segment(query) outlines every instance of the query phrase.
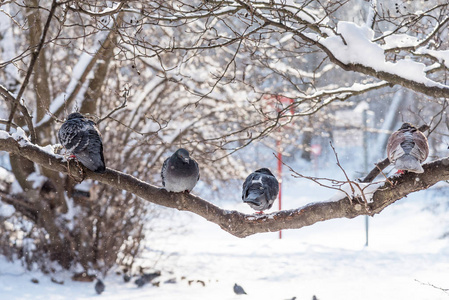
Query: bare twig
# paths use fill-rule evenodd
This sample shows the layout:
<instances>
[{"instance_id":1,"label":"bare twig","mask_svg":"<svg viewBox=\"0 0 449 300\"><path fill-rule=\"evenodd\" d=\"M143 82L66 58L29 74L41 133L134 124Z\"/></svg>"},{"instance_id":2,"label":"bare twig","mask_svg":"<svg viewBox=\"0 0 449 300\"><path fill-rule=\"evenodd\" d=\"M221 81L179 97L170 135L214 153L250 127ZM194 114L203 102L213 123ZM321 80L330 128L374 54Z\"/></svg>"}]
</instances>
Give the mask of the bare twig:
<instances>
[{"instance_id":1,"label":"bare twig","mask_svg":"<svg viewBox=\"0 0 449 300\"><path fill-rule=\"evenodd\" d=\"M416 278L415 281L423 285L426 285L442 291L447 294L449 294L449 288L442 288L430 283L425 283L418 280Z\"/></svg>"},{"instance_id":2,"label":"bare twig","mask_svg":"<svg viewBox=\"0 0 449 300\"><path fill-rule=\"evenodd\" d=\"M30 65L29 66L24 80L12 106L9 117L8 122L12 123L15 113L20 102L23 94L27 86L33 71L35 65L41 50L42 50L50 25L52 19L56 9L57 5L57 1L53 0L46 23L44 27L41 39L37 47L33 53L31 57ZM31 134L31 138L32 142L36 142L37 137L33 126L29 129ZM6 130L9 131L11 125L7 123ZM23 116L26 118L32 118L29 114Z\"/></svg>"},{"instance_id":3,"label":"bare twig","mask_svg":"<svg viewBox=\"0 0 449 300\"><path fill-rule=\"evenodd\" d=\"M124 100L121 104L121 105L115 108L105 116L104 117L99 119L96 123L98 125L103 121L108 118L117 111L126 107L127 103L127 99L129 94L129 90L125 90L123 94Z\"/></svg>"}]
</instances>

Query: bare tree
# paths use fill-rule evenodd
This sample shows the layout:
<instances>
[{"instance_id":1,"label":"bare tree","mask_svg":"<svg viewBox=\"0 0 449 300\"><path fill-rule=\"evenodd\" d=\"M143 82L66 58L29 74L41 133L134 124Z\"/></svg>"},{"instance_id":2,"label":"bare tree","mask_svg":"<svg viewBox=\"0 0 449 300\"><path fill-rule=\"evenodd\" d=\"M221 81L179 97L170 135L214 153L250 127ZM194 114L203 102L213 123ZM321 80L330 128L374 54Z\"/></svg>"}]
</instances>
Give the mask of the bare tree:
<instances>
[{"instance_id":1,"label":"bare tree","mask_svg":"<svg viewBox=\"0 0 449 300\"><path fill-rule=\"evenodd\" d=\"M350 193L335 201L257 217L225 211L196 196L170 194L145 182L158 182L161 163L169 152L180 146L188 146L201 165L202 178L209 183L242 177L242 163L234 153L256 141L286 139L282 127L289 127L290 151L307 151L312 139L324 133L335 121L335 111L353 107L364 97L380 109L390 103L390 95L402 89L415 96L410 114L416 122L430 124L431 144L436 146L447 132L448 62L448 1L416 1L396 7L388 1L360 1L358 6L346 0L289 2L281 1L126 1L54 0L49 3L36 0L23 1L7 1L1 4L0 19L0 69L1 114L0 149L8 153L8 166L18 187L12 188L9 182L1 187L1 200L14 206L16 213L10 216L11 221L20 223L20 215L33 225L25 237L39 246L36 252L55 260L66 268L79 263L85 268L107 269L120 259L119 250L131 256L136 253L143 235L141 223L147 208L139 197L154 203L196 213L221 226L224 230L241 237L260 232L305 226L328 219L378 213L385 207L409 193L427 188L439 181L447 180L447 158L427 164L423 175L406 174L396 180L376 185L370 204L364 186L348 179L344 183L360 188L361 194ZM67 113L77 110L97 121L103 135L108 172L103 176L82 170L72 162L69 169L52 145L57 144L56 133ZM3 227L2 243L6 245L17 237ZM380 120L387 112L375 112ZM16 249L27 247L24 239ZM303 137L305 146L296 144Z\"/></svg>"}]
</instances>

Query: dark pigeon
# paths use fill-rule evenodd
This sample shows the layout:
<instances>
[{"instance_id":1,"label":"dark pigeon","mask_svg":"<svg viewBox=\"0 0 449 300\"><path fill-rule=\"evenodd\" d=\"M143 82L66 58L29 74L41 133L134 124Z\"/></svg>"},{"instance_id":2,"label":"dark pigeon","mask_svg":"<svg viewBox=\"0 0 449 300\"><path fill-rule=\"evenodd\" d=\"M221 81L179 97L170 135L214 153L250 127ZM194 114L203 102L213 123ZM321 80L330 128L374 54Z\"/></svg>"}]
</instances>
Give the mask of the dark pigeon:
<instances>
[{"instance_id":1,"label":"dark pigeon","mask_svg":"<svg viewBox=\"0 0 449 300\"><path fill-rule=\"evenodd\" d=\"M90 170L99 173L105 172L105 166L103 152L103 148L101 136L93 121L87 119L79 113L71 113L68 117L64 124L61 127L58 134L58 137L61 143L68 152L76 157L77 160Z\"/></svg>"},{"instance_id":2,"label":"dark pigeon","mask_svg":"<svg viewBox=\"0 0 449 300\"><path fill-rule=\"evenodd\" d=\"M105 284L101 281L103 280L98 279L95 285L95 290L97 294L101 294L105 289Z\"/></svg>"},{"instance_id":3,"label":"dark pigeon","mask_svg":"<svg viewBox=\"0 0 449 300\"><path fill-rule=\"evenodd\" d=\"M426 136L416 127L409 123L403 123L400 129L392 134L388 140L387 149L387 154L390 162L394 164L396 169L400 171L408 171L418 173L423 173L424 171L421 164L428 156L429 150L428 142Z\"/></svg>"},{"instance_id":4,"label":"dark pigeon","mask_svg":"<svg viewBox=\"0 0 449 300\"><path fill-rule=\"evenodd\" d=\"M262 168L252 173L248 176L243 184L242 198L243 202L247 203L250 207L258 211L262 211L271 208L279 192L279 183L270 170L266 168Z\"/></svg>"},{"instance_id":5,"label":"dark pigeon","mask_svg":"<svg viewBox=\"0 0 449 300\"><path fill-rule=\"evenodd\" d=\"M143 274L142 276L137 279L136 278L135 284L139 287L141 287L148 283L149 283L154 279L162 275L160 271L155 271L157 272Z\"/></svg>"},{"instance_id":6,"label":"dark pigeon","mask_svg":"<svg viewBox=\"0 0 449 300\"><path fill-rule=\"evenodd\" d=\"M233 288L233 289L235 293L236 294L238 295L247 294L243 288L244 287L242 287L239 285L235 283L234 287Z\"/></svg>"},{"instance_id":7,"label":"dark pigeon","mask_svg":"<svg viewBox=\"0 0 449 300\"><path fill-rule=\"evenodd\" d=\"M191 158L190 159L189 153L186 149L180 148L170 157L165 160L162 167L161 174L162 179L162 183L166 190L170 192L190 192L194 188L200 177L199 172L199 168L197 162Z\"/></svg>"},{"instance_id":8,"label":"dark pigeon","mask_svg":"<svg viewBox=\"0 0 449 300\"><path fill-rule=\"evenodd\" d=\"M127 274L124 274L123 277L124 282L126 283L130 281L131 280L131 276Z\"/></svg>"}]
</instances>

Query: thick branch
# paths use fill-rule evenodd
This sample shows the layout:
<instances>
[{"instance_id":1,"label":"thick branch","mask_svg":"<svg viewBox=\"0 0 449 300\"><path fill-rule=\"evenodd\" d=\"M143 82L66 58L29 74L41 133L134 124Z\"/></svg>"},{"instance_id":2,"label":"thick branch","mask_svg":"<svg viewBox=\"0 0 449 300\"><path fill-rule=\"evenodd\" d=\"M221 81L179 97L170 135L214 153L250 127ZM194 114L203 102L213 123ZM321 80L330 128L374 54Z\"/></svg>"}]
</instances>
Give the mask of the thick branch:
<instances>
[{"instance_id":1,"label":"thick branch","mask_svg":"<svg viewBox=\"0 0 449 300\"><path fill-rule=\"evenodd\" d=\"M84 169L84 179L80 169L74 161L70 161L69 166L62 156L49 153L42 148L32 144L21 138L16 139L4 131L0 131L0 151L6 151L26 158L49 169L63 173L68 174L78 180L91 179L130 192L143 199L156 204L181 210L190 211L203 217L207 220L217 224L224 230L238 237L245 237L257 233L277 231L283 229L296 229L311 225L317 222L338 218L353 218L360 215L373 215L380 212L389 205L413 192L426 189L440 181L449 180L449 157L423 165L425 172L421 174L409 173L389 179L394 185L387 183L373 194L373 201L365 206L352 198L352 202L346 197L337 201L314 203L296 209L280 211L265 215L249 215L234 211L224 210L199 197L191 194L177 193L170 193L160 188L142 181L130 175L108 168L104 174L95 173Z\"/></svg>"}]
</instances>

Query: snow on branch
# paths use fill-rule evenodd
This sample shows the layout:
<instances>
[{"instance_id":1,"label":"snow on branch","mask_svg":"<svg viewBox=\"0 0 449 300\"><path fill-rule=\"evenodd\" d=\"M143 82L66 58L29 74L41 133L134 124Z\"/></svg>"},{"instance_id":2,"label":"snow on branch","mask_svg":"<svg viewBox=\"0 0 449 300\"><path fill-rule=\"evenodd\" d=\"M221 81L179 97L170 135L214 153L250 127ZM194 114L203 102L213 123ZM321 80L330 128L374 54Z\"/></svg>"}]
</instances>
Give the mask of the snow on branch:
<instances>
[{"instance_id":1,"label":"snow on branch","mask_svg":"<svg viewBox=\"0 0 449 300\"><path fill-rule=\"evenodd\" d=\"M224 230L233 235L241 238L258 233L277 231L283 229L296 229L311 225L317 222L338 218L353 218L360 215L373 215L380 212L389 205L413 192L426 189L440 181L449 180L449 157L423 165L425 172L421 174L409 173L389 179L386 183L372 192L372 202L363 204L363 200L359 198L349 199L344 195L336 199L311 204L295 209L280 211L264 215L250 215L222 209L206 200L192 194L178 193L169 193L163 189L142 181L130 175L108 168L104 174L95 173L88 170L81 170L74 160L67 162L64 157L53 153L49 147L44 148L33 144L20 134L12 135L4 131L0 131L0 151L4 151L24 157L46 168L66 174L78 181L90 179L124 190L152 203L184 211L190 211L218 225ZM240 195L240 190L235 192Z\"/></svg>"},{"instance_id":2,"label":"snow on branch","mask_svg":"<svg viewBox=\"0 0 449 300\"><path fill-rule=\"evenodd\" d=\"M280 20L269 7L264 8L258 7L250 2L235 0L266 24L292 33L304 41L315 45L325 53L331 61L346 71L353 71L387 81L391 84L398 84L418 92L435 97L449 97L449 86L433 80L427 77L427 67L424 63L407 58L399 59L395 61L388 61L384 47L375 39L373 30L365 25L360 26L352 22L340 21L334 29L323 22L319 23L309 23L308 19L304 18L299 22ZM423 47L436 32L441 30L449 21L445 17L424 40L418 41L418 39L411 36L401 34L387 38L387 49L394 46L393 42L407 38L407 48L414 49L418 47ZM441 51L430 52L420 48L419 52L431 55L441 62L441 55L446 55ZM312 29L320 27L320 30ZM442 52L440 55L435 52Z\"/></svg>"}]
</instances>

